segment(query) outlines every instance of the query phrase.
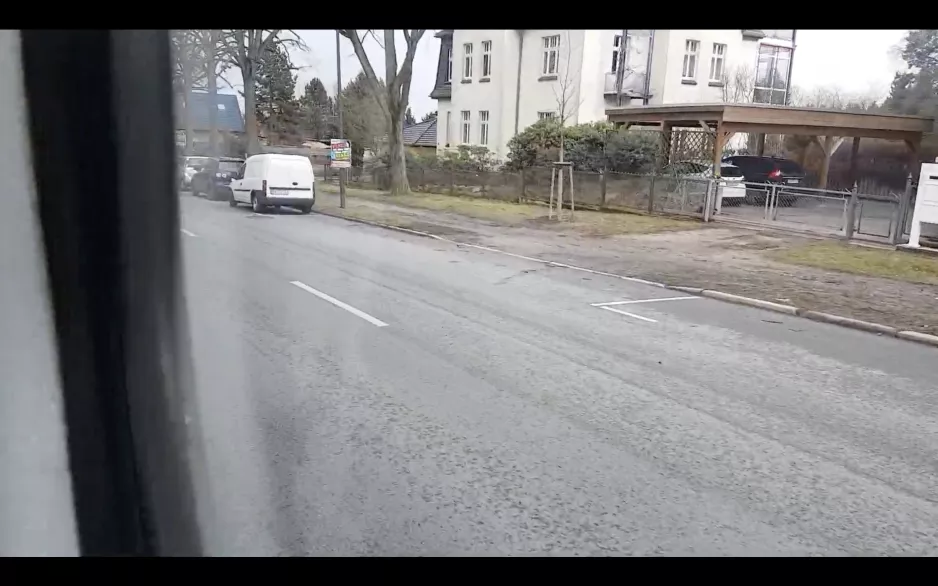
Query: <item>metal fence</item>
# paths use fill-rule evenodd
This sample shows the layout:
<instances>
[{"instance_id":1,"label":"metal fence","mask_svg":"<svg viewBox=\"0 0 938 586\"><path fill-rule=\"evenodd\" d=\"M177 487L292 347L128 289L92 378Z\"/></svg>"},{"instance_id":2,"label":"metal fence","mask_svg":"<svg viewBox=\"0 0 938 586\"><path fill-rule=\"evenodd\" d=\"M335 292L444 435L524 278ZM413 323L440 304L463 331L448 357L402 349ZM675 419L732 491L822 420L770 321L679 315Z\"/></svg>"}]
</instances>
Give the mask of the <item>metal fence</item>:
<instances>
[{"instance_id":1,"label":"metal fence","mask_svg":"<svg viewBox=\"0 0 938 586\"><path fill-rule=\"evenodd\" d=\"M575 206L682 215L706 219L710 216L705 213L708 194L712 193L712 181L705 178L676 176L663 174L623 173L595 173L576 171L572 173ZM550 168L535 167L516 172L502 171L465 171L426 169L408 169L408 180L413 191L460 196L477 197L516 202L548 202L550 197ZM349 186L384 189L388 186L387 170L381 166L354 170L350 173ZM323 179L334 182L333 174L325 173Z\"/></svg>"},{"instance_id":2,"label":"metal fence","mask_svg":"<svg viewBox=\"0 0 938 586\"><path fill-rule=\"evenodd\" d=\"M862 238L896 244L907 240L911 225L911 211L914 206L912 185L910 181L904 193L862 193L857 190L829 190L798 187L794 189L778 184L747 184L745 199L727 206L727 200L717 201L718 208L716 217L847 238Z\"/></svg>"}]
</instances>

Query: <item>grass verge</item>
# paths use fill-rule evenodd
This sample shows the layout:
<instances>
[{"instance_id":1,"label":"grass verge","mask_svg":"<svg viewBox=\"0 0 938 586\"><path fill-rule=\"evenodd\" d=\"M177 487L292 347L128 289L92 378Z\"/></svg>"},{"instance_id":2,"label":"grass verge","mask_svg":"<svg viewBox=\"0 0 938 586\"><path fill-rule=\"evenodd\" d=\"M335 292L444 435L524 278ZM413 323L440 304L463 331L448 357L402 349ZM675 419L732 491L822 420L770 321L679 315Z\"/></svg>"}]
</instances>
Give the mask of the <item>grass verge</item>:
<instances>
[{"instance_id":1,"label":"grass verge","mask_svg":"<svg viewBox=\"0 0 938 586\"><path fill-rule=\"evenodd\" d=\"M704 225L699 222L668 217L584 210L576 211L573 221L547 223L547 206L535 204L520 204L496 200L429 193L415 193L403 196L392 196L382 191L347 188L347 195L390 207L395 206L453 214L509 226L520 225L568 229L594 236L608 236L632 234L645 234L666 231L697 229ZM319 188L325 193L338 193L337 185L325 185ZM565 217L569 217L569 210L564 210Z\"/></svg>"},{"instance_id":2,"label":"grass verge","mask_svg":"<svg viewBox=\"0 0 938 586\"><path fill-rule=\"evenodd\" d=\"M914 283L938 285L938 259L896 251L852 245L836 242L816 242L784 250L775 251L768 253L769 257L777 261L867 276L878 277Z\"/></svg>"}]
</instances>

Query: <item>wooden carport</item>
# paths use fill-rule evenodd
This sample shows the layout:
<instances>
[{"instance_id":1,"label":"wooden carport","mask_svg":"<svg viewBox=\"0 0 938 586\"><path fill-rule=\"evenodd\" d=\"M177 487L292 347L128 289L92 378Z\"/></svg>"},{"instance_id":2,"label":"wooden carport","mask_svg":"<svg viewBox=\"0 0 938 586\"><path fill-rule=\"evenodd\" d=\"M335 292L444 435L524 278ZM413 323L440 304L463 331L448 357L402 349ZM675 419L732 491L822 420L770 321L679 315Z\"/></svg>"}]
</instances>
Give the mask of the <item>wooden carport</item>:
<instances>
[{"instance_id":1,"label":"wooden carport","mask_svg":"<svg viewBox=\"0 0 938 586\"><path fill-rule=\"evenodd\" d=\"M684 104L614 108L606 110L607 119L618 126L651 126L659 128L669 139L673 128L703 128L715 135L713 155L714 171L718 176L723 149L729 139L736 133L757 134L758 155L764 154L765 134L814 136L825 155L820 181L822 187L826 187L830 159L835 149L835 140L852 137L853 141L850 165L851 182L855 181L857 155L862 137L904 141L909 148L911 170L919 164L919 150L923 134L932 132L934 119L925 117L870 113L860 113L759 104L720 104Z\"/></svg>"}]
</instances>

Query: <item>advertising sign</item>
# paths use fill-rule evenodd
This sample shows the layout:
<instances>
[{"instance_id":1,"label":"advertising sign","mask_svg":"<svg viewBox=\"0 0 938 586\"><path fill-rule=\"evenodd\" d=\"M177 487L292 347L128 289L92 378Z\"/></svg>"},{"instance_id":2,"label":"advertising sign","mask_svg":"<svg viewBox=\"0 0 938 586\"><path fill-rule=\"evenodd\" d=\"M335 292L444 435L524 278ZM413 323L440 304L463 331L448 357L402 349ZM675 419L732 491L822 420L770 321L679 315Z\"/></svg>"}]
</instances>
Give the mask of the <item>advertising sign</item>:
<instances>
[{"instance_id":1,"label":"advertising sign","mask_svg":"<svg viewBox=\"0 0 938 586\"><path fill-rule=\"evenodd\" d=\"M345 139L331 139L330 161L333 168L347 168L351 167L351 146L349 141Z\"/></svg>"}]
</instances>

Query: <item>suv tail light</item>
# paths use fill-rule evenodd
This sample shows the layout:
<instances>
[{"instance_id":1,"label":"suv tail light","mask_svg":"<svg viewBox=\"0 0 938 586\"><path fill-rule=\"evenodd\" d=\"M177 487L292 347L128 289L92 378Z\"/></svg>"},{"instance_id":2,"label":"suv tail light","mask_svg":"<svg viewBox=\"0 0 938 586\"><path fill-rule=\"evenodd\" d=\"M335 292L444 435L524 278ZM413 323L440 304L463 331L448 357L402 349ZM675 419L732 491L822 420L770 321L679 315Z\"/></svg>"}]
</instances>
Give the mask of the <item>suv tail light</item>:
<instances>
[{"instance_id":1,"label":"suv tail light","mask_svg":"<svg viewBox=\"0 0 938 586\"><path fill-rule=\"evenodd\" d=\"M780 169L776 169L769 173L768 177L774 179L780 178L782 176L782 172Z\"/></svg>"},{"instance_id":2,"label":"suv tail light","mask_svg":"<svg viewBox=\"0 0 938 586\"><path fill-rule=\"evenodd\" d=\"M262 180L262 190L265 194L267 191L267 180L265 179L266 180Z\"/></svg>"}]
</instances>

